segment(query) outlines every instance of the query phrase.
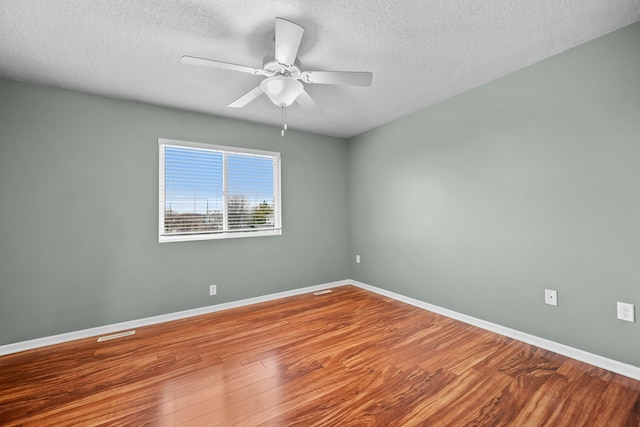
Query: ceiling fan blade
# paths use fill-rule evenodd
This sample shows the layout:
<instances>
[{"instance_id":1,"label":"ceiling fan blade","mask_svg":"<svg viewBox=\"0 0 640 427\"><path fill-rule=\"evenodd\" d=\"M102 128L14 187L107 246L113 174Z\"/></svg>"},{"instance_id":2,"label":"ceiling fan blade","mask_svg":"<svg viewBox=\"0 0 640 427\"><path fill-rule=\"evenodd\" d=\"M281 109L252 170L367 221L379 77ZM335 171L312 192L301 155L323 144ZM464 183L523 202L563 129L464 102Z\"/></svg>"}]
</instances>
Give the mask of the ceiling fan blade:
<instances>
[{"instance_id":1,"label":"ceiling fan blade","mask_svg":"<svg viewBox=\"0 0 640 427\"><path fill-rule=\"evenodd\" d=\"M294 23L281 18L276 18L275 23L275 60L279 63L288 66L293 65L296 59L302 37L303 36L304 28Z\"/></svg>"},{"instance_id":2,"label":"ceiling fan blade","mask_svg":"<svg viewBox=\"0 0 640 427\"><path fill-rule=\"evenodd\" d=\"M186 64L205 66L213 68L222 69L247 73L257 75L263 74L263 70L241 65L214 60L188 56L182 56L181 61Z\"/></svg>"},{"instance_id":3,"label":"ceiling fan blade","mask_svg":"<svg viewBox=\"0 0 640 427\"><path fill-rule=\"evenodd\" d=\"M320 114L324 113L323 109L316 103L306 91L302 91L300 95L296 98L296 102L305 110L316 114Z\"/></svg>"},{"instance_id":4,"label":"ceiling fan blade","mask_svg":"<svg viewBox=\"0 0 640 427\"><path fill-rule=\"evenodd\" d=\"M302 80L307 83L330 84L360 86L370 86L372 82L372 72L358 72L336 71L304 71L301 76Z\"/></svg>"},{"instance_id":5,"label":"ceiling fan blade","mask_svg":"<svg viewBox=\"0 0 640 427\"><path fill-rule=\"evenodd\" d=\"M241 108L243 107L263 94L262 89L258 86L240 97L228 105L229 107L236 108Z\"/></svg>"}]
</instances>

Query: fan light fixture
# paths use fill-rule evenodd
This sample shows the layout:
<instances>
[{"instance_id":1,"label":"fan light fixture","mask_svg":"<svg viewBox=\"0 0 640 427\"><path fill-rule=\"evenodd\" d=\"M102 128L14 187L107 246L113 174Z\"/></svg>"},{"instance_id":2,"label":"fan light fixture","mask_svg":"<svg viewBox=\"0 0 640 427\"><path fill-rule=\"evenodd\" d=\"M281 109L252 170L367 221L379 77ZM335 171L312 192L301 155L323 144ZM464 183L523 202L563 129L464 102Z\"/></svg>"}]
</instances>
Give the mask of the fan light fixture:
<instances>
[{"instance_id":1,"label":"fan light fixture","mask_svg":"<svg viewBox=\"0 0 640 427\"><path fill-rule=\"evenodd\" d=\"M281 75L277 75L265 79L260 83L260 87L263 91L275 105L282 107L289 107L303 91L303 85L299 80Z\"/></svg>"},{"instance_id":2,"label":"fan light fixture","mask_svg":"<svg viewBox=\"0 0 640 427\"><path fill-rule=\"evenodd\" d=\"M281 134L283 137L286 130L287 130L286 117L286 107L290 106L304 90L303 84L296 79L282 75L277 75L264 79L260 84L260 88L269 98L274 104L281 107L282 111L282 129Z\"/></svg>"}]
</instances>

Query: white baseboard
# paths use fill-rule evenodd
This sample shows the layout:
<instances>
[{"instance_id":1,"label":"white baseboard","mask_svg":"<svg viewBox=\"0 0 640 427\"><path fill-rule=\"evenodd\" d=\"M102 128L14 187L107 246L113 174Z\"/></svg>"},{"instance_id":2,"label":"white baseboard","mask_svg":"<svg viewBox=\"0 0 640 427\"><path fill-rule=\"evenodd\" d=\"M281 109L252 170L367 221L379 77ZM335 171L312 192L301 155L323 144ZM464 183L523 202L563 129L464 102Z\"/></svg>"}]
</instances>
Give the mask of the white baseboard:
<instances>
[{"instance_id":1,"label":"white baseboard","mask_svg":"<svg viewBox=\"0 0 640 427\"><path fill-rule=\"evenodd\" d=\"M301 294L313 292L327 288L341 286L351 282L344 280L287 291L251 298L172 313L97 327L51 336L20 342L0 346L0 356L80 339L88 338L141 327L215 312L259 303Z\"/></svg>"},{"instance_id":2,"label":"white baseboard","mask_svg":"<svg viewBox=\"0 0 640 427\"><path fill-rule=\"evenodd\" d=\"M436 313L505 336L551 351L576 360L581 361L640 381L640 367L638 367L601 356L516 330L476 318L399 294L356 281L352 280L347 282L366 290Z\"/></svg>"},{"instance_id":3,"label":"white baseboard","mask_svg":"<svg viewBox=\"0 0 640 427\"><path fill-rule=\"evenodd\" d=\"M343 280L307 287L225 303L124 322L20 342L0 346L0 356L80 339L88 338L141 327L220 311L317 291L349 284L453 319L551 351L640 381L640 367L631 365L571 347L562 344L460 313L354 280Z\"/></svg>"}]
</instances>

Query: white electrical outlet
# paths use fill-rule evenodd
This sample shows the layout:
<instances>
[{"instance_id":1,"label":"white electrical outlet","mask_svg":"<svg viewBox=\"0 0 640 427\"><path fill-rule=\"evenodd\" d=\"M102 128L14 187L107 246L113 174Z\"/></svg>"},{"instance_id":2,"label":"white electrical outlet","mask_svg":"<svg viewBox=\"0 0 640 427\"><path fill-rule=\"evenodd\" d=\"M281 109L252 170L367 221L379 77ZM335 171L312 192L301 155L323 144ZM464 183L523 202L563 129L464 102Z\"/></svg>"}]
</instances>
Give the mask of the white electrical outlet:
<instances>
[{"instance_id":1,"label":"white electrical outlet","mask_svg":"<svg viewBox=\"0 0 640 427\"><path fill-rule=\"evenodd\" d=\"M212 295L216 295L217 293L217 285L214 284L209 286L209 294Z\"/></svg>"},{"instance_id":2,"label":"white electrical outlet","mask_svg":"<svg viewBox=\"0 0 640 427\"><path fill-rule=\"evenodd\" d=\"M629 303L617 302L617 319L618 319L630 322L635 322L634 309L634 305Z\"/></svg>"},{"instance_id":3,"label":"white electrical outlet","mask_svg":"<svg viewBox=\"0 0 640 427\"><path fill-rule=\"evenodd\" d=\"M545 304L556 306L558 305L557 296L557 291L553 290L545 289Z\"/></svg>"},{"instance_id":4,"label":"white electrical outlet","mask_svg":"<svg viewBox=\"0 0 640 427\"><path fill-rule=\"evenodd\" d=\"M356 263L360 263L360 255L356 255L356 259L355 257Z\"/></svg>"}]
</instances>

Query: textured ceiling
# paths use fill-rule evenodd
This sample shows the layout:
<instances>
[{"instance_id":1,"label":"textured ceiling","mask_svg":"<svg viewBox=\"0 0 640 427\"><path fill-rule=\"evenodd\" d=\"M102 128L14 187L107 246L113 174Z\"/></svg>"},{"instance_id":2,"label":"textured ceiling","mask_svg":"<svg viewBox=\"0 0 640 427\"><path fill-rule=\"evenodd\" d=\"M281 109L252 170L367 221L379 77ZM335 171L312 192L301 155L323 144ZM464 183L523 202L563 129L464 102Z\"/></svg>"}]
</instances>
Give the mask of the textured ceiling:
<instances>
[{"instance_id":1,"label":"textured ceiling","mask_svg":"<svg viewBox=\"0 0 640 427\"><path fill-rule=\"evenodd\" d=\"M294 105L287 110L289 128L340 137L354 136L622 27L640 20L640 0L434 0L428 1L348 0L307 1L221 0L65 0L0 0L0 77L280 126L281 112L265 95L240 110L226 105L259 84L263 77L229 71L181 64L181 55L202 57L261 68L263 56L273 52L274 17L283 17L306 28L298 56L305 70L373 71L372 87L305 85L307 91L326 112L320 116L311 114Z\"/></svg>"}]
</instances>

